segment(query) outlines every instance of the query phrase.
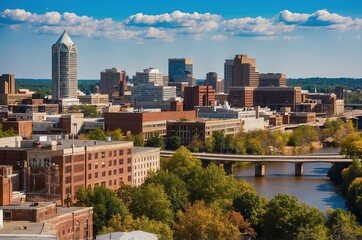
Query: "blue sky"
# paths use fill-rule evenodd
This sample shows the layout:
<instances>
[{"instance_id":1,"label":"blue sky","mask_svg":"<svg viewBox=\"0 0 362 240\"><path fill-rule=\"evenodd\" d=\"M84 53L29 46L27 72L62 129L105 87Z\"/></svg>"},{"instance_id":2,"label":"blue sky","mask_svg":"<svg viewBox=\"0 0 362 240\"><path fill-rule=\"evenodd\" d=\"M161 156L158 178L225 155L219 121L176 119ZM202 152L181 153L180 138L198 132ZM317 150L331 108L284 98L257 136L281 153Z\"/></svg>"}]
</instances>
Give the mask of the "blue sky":
<instances>
[{"instance_id":1,"label":"blue sky","mask_svg":"<svg viewBox=\"0 0 362 240\"><path fill-rule=\"evenodd\" d=\"M168 58L178 58L185 57L192 58L194 63L194 77L205 78L207 72L214 71L223 79L223 64L226 59L233 58L235 54L242 53L256 59L257 69L261 72L284 72L289 77L362 77L362 2L358 0L255 0L251 1L237 0L175 0L171 1L161 0L106 0L100 1L81 0L0 0L0 73L15 73L16 77L33 78L51 78L51 46L65 29L78 47L78 78L83 79L99 79L100 71L106 68L116 67L126 71L131 76L147 67L153 67L167 73Z\"/></svg>"}]
</instances>

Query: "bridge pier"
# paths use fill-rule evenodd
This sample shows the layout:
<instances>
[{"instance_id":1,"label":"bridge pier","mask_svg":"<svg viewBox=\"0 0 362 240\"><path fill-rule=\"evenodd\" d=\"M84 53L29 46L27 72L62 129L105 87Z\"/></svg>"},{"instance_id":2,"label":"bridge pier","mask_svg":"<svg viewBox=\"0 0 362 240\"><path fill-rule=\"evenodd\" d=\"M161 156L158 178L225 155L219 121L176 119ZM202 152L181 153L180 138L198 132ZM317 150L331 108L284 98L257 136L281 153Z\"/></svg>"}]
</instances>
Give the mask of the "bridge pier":
<instances>
[{"instance_id":1,"label":"bridge pier","mask_svg":"<svg viewBox=\"0 0 362 240\"><path fill-rule=\"evenodd\" d=\"M227 175L232 175L233 173L232 162L227 162L223 163L224 172L225 171Z\"/></svg>"},{"instance_id":2,"label":"bridge pier","mask_svg":"<svg viewBox=\"0 0 362 240\"><path fill-rule=\"evenodd\" d=\"M265 175L265 165L267 165L263 162L256 162L255 165L255 177L264 177Z\"/></svg>"},{"instance_id":3,"label":"bridge pier","mask_svg":"<svg viewBox=\"0 0 362 240\"><path fill-rule=\"evenodd\" d=\"M295 163L295 176L302 176L303 174L303 163Z\"/></svg>"}]
</instances>

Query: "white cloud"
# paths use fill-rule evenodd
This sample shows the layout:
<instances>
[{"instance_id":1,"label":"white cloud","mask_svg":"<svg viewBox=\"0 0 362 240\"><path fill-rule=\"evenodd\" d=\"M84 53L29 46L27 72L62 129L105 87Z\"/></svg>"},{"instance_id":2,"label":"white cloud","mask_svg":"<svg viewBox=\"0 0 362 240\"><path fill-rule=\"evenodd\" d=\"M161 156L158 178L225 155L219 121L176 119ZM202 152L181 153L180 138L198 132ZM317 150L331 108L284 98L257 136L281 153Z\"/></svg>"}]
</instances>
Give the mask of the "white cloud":
<instances>
[{"instance_id":1,"label":"white cloud","mask_svg":"<svg viewBox=\"0 0 362 240\"><path fill-rule=\"evenodd\" d=\"M223 29L229 32L235 36L249 36L253 37L264 36L270 36L279 35L283 33L290 32L292 31L294 27L290 25L287 25L283 23L274 21L274 19L270 19L259 17L253 18L248 17L244 18L234 19L223 21Z\"/></svg>"},{"instance_id":2,"label":"white cloud","mask_svg":"<svg viewBox=\"0 0 362 240\"><path fill-rule=\"evenodd\" d=\"M145 31L144 38L149 39L161 39L167 41L173 41L174 39L174 35L172 33L165 31L152 27L150 27Z\"/></svg>"},{"instance_id":3,"label":"white cloud","mask_svg":"<svg viewBox=\"0 0 362 240\"><path fill-rule=\"evenodd\" d=\"M280 12L278 16L278 20L287 24L293 24L304 23L308 19L310 15L309 14L293 13L291 11L287 10L284 10Z\"/></svg>"},{"instance_id":4,"label":"white cloud","mask_svg":"<svg viewBox=\"0 0 362 240\"><path fill-rule=\"evenodd\" d=\"M283 39L289 41L294 41L303 39L302 38L302 36L283 36L282 40Z\"/></svg>"},{"instance_id":5,"label":"white cloud","mask_svg":"<svg viewBox=\"0 0 362 240\"><path fill-rule=\"evenodd\" d=\"M208 38L214 41L224 41L228 39L227 35L246 37L253 37L259 39L275 39L276 36L286 40L297 40L301 37L289 36L289 33L302 28L306 30L310 28L321 29L330 29L339 31L354 30L359 30L362 26L362 19L345 16L335 13L331 13L324 9L316 11L313 13L295 13L288 10L284 10L280 12L274 17L270 18L256 17L248 17L229 19L223 19L221 15L208 13L189 13L178 11L156 15L147 15L142 13L138 13L130 16L122 21L115 21L110 18L96 19L91 16L80 16L74 13L65 12L61 13L52 11L41 14L34 13L21 9L7 9L0 13L0 26L7 26L11 29L19 29L24 25L33 28L36 33L43 34L61 34L64 29L68 31L71 35L83 36L97 38L126 39L133 39L138 43L142 43L148 39L157 39L165 41L172 41L176 39L178 34L186 34L196 40L200 40Z\"/></svg>"},{"instance_id":6,"label":"white cloud","mask_svg":"<svg viewBox=\"0 0 362 240\"><path fill-rule=\"evenodd\" d=\"M173 11L175 12L156 15L146 15L142 13L138 13L129 17L124 21L126 25L140 27L149 26L163 28L174 28L179 29L179 32L188 33L193 33L208 32L217 29L222 18L220 15L215 14L205 13L201 14L196 12L192 13L186 13L179 11Z\"/></svg>"},{"instance_id":7,"label":"white cloud","mask_svg":"<svg viewBox=\"0 0 362 240\"><path fill-rule=\"evenodd\" d=\"M220 35L213 35L211 38L211 40L218 42L224 41L228 39L227 36L222 35L218 34Z\"/></svg>"}]
</instances>

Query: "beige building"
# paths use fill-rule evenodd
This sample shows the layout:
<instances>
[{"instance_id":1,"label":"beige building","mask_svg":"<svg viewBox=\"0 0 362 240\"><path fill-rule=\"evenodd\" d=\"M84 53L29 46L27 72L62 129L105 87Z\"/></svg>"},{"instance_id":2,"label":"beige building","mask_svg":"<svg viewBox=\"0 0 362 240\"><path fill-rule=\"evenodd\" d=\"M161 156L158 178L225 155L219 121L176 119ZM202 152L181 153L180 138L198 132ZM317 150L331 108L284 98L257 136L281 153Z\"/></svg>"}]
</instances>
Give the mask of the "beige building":
<instances>
[{"instance_id":1,"label":"beige building","mask_svg":"<svg viewBox=\"0 0 362 240\"><path fill-rule=\"evenodd\" d=\"M88 95L78 96L79 102L82 104L108 104L109 99L108 94L91 94L93 95Z\"/></svg>"},{"instance_id":2,"label":"beige building","mask_svg":"<svg viewBox=\"0 0 362 240\"><path fill-rule=\"evenodd\" d=\"M199 134L199 139L204 142L207 136L211 135L215 131L222 131L226 135L234 135L242 131L242 119L219 119L215 120L205 119L201 119L197 120L185 121L177 120L171 121L167 121L167 137L171 137L175 135L181 138L181 145L187 145L191 142L192 138L195 134Z\"/></svg>"},{"instance_id":3,"label":"beige building","mask_svg":"<svg viewBox=\"0 0 362 240\"><path fill-rule=\"evenodd\" d=\"M161 168L160 167L160 149L158 148L142 147L134 147L133 158L133 186L138 186L144 183L145 179L147 176L149 171L156 171Z\"/></svg>"}]
</instances>

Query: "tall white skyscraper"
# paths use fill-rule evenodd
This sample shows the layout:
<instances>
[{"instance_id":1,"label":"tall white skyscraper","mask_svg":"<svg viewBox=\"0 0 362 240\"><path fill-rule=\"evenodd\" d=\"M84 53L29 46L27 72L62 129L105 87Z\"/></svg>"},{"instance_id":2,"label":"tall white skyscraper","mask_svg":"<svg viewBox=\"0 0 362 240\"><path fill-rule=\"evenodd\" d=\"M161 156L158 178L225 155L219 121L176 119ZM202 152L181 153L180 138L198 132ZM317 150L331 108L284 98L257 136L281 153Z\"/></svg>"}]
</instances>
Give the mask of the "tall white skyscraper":
<instances>
[{"instance_id":1,"label":"tall white skyscraper","mask_svg":"<svg viewBox=\"0 0 362 240\"><path fill-rule=\"evenodd\" d=\"M77 46L73 42L65 30L58 40L52 47L52 100L59 100L71 98L77 98L78 81L77 74Z\"/></svg>"}]
</instances>

